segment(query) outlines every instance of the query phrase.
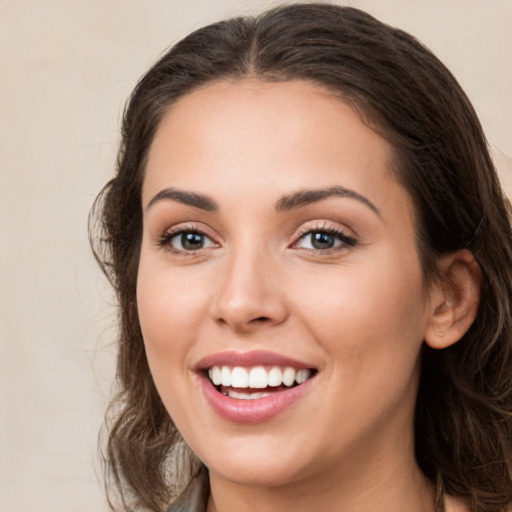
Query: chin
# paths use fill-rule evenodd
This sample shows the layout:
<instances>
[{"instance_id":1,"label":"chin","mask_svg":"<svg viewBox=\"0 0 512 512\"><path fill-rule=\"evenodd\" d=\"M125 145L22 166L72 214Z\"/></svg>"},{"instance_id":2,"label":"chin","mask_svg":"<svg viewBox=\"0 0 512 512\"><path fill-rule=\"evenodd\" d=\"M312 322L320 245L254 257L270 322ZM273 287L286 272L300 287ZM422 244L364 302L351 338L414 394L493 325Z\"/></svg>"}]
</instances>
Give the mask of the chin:
<instances>
[{"instance_id":1,"label":"chin","mask_svg":"<svg viewBox=\"0 0 512 512\"><path fill-rule=\"evenodd\" d=\"M222 478L229 481L243 486L256 487L278 487L288 485L301 480L300 472L296 462L289 464L282 460L270 461L271 456L258 460L246 460L235 456L236 460L231 460L222 465L218 464L207 465L210 472L216 474Z\"/></svg>"},{"instance_id":2,"label":"chin","mask_svg":"<svg viewBox=\"0 0 512 512\"><path fill-rule=\"evenodd\" d=\"M289 435L284 437L288 439L288 444L282 436L260 436L237 438L227 436L225 443L216 438L214 450L210 450L206 446L203 453L198 453L199 457L211 472L226 480L242 485L261 487L279 487L294 483L311 476L311 471L314 467L314 457L308 456L308 451L303 440L299 442L292 442Z\"/></svg>"}]
</instances>

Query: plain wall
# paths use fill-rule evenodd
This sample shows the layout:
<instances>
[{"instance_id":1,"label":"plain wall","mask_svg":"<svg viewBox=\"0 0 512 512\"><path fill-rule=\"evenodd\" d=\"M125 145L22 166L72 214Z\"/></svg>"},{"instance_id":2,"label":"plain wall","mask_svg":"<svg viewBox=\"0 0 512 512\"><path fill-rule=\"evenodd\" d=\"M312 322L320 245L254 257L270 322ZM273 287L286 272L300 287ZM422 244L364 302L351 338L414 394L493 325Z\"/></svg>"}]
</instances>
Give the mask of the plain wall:
<instances>
[{"instance_id":1,"label":"plain wall","mask_svg":"<svg viewBox=\"0 0 512 512\"><path fill-rule=\"evenodd\" d=\"M111 175L115 160L118 126L124 102L140 75L168 45L203 24L235 14L253 12L272 3L249 0L60 0L0 0L0 428L0 511L100 512L108 510L98 476L96 443L114 374L115 315L109 289L90 253L86 231L87 213L97 192ZM506 0L356 0L342 3L364 8L384 21L410 31L433 49L459 79L478 111L496 157L505 187L512 195L512 56L512 1Z\"/></svg>"}]
</instances>

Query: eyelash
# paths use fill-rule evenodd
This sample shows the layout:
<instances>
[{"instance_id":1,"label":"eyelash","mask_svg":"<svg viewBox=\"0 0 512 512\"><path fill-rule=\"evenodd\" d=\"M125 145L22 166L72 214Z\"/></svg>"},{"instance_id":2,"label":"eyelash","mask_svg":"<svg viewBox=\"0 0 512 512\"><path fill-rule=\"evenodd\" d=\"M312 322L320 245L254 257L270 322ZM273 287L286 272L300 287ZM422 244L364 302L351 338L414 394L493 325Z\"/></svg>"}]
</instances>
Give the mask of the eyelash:
<instances>
[{"instance_id":1,"label":"eyelash","mask_svg":"<svg viewBox=\"0 0 512 512\"><path fill-rule=\"evenodd\" d=\"M198 250L192 250L188 251L174 248L172 245L172 240L177 237L184 234L193 234L205 237L211 240L211 238L202 230L193 225L179 225L181 226L172 227L161 236L157 241L157 246L164 248L168 251L173 254L185 256L197 254Z\"/></svg>"},{"instance_id":2,"label":"eyelash","mask_svg":"<svg viewBox=\"0 0 512 512\"><path fill-rule=\"evenodd\" d=\"M309 226L305 228L299 234L296 242L293 243L292 247L296 247L299 242L307 237L316 233L328 235L337 238L340 242L340 246L324 249L313 249L297 247L299 249L316 253L329 254L348 248L356 247L358 243L356 239L350 236L346 235L344 231L338 228L322 224L313 227Z\"/></svg>"},{"instance_id":3,"label":"eyelash","mask_svg":"<svg viewBox=\"0 0 512 512\"><path fill-rule=\"evenodd\" d=\"M340 229L323 224L313 227L309 226L303 229L298 235L296 240L290 247L306 251L316 253L328 254L339 251L347 247L352 248L359 244L356 239L347 235ZM203 248L192 250L177 249L172 246L172 240L179 235L188 234L195 234L213 240L204 231L193 225L180 226L171 228L158 238L157 243L158 246L164 248L172 254L187 256L194 255ZM296 247L300 241L304 240L306 237L315 233L327 235L337 238L341 242L339 246L325 249L305 248Z\"/></svg>"}]
</instances>

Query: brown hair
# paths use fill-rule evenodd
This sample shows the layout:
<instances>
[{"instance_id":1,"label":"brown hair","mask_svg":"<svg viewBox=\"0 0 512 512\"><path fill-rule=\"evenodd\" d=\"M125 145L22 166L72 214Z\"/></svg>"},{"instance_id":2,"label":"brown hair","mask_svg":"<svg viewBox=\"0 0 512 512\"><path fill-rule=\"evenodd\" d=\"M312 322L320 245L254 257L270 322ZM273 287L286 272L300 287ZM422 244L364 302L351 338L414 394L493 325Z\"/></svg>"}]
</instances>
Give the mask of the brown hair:
<instances>
[{"instance_id":1,"label":"brown hair","mask_svg":"<svg viewBox=\"0 0 512 512\"><path fill-rule=\"evenodd\" d=\"M477 318L462 340L446 350L424 349L415 420L416 459L421 469L443 492L467 498L472 511L501 512L512 504L512 348L511 344L512 242L509 206L501 190L476 113L455 79L430 51L408 34L388 26L357 9L326 4L294 4L271 10L257 17L236 18L199 29L171 48L142 78L131 95L124 116L116 176L102 190L91 213L91 238L96 257L115 288L119 303L119 348L117 372L118 392L110 408L109 433L106 455L107 467L127 511L143 507L156 511L167 508L179 488L199 467L179 436L156 391L147 362L137 314L136 283L142 221L141 190L147 154L160 121L172 103L194 89L215 80L254 77L264 81L306 80L327 88L354 108L365 121L394 147L397 177L413 198L418 216L418 246L427 282L437 276L436 260L440 255L466 247L475 255L482 273L482 297Z\"/></svg>"}]
</instances>

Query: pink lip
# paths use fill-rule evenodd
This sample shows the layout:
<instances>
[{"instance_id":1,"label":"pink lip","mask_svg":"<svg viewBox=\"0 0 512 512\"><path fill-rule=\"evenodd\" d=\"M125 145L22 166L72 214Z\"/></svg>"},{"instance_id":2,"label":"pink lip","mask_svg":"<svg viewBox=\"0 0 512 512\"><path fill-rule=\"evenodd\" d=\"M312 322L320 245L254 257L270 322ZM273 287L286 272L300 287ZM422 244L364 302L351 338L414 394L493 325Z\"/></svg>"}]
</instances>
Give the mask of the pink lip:
<instances>
[{"instance_id":1,"label":"pink lip","mask_svg":"<svg viewBox=\"0 0 512 512\"><path fill-rule=\"evenodd\" d=\"M199 361L195 367L199 377L202 390L211 407L218 415L227 420L234 423L251 424L260 423L271 419L280 414L290 407L310 389L314 378L310 378L305 382L297 386L277 391L272 391L270 395L262 398L248 400L231 398L219 392L206 375L205 370L213 366L271 366L292 367L296 369L315 369L312 365L280 354L264 351L239 352L233 351L226 351L207 356Z\"/></svg>"},{"instance_id":2,"label":"pink lip","mask_svg":"<svg viewBox=\"0 0 512 512\"><path fill-rule=\"evenodd\" d=\"M235 351L225 351L207 356L199 361L196 365L196 370L201 371L216 365L239 366L273 365L286 367L287 366L297 369L314 368L312 365L280 354L264 351L239 352Z\"/></svg>"},{"instance_id":3,"label":"pink lip","mask_svg":"<svg viewBox=\"0 0 512 512\"><path fill-rule=\"evenodd\" d=\"M231 422L245 424L254 424L268 421L283 412L291 406L305 394L310 388L313 379L309 379L305 382L295 387L280 391L275 391L268 396L262 398L249 400L231 398L224 395L216 389L208 378L204 375L200 373L200 379L203 392L210 405L217 414L223 418Z\"/></svg>"}]
</instances>

